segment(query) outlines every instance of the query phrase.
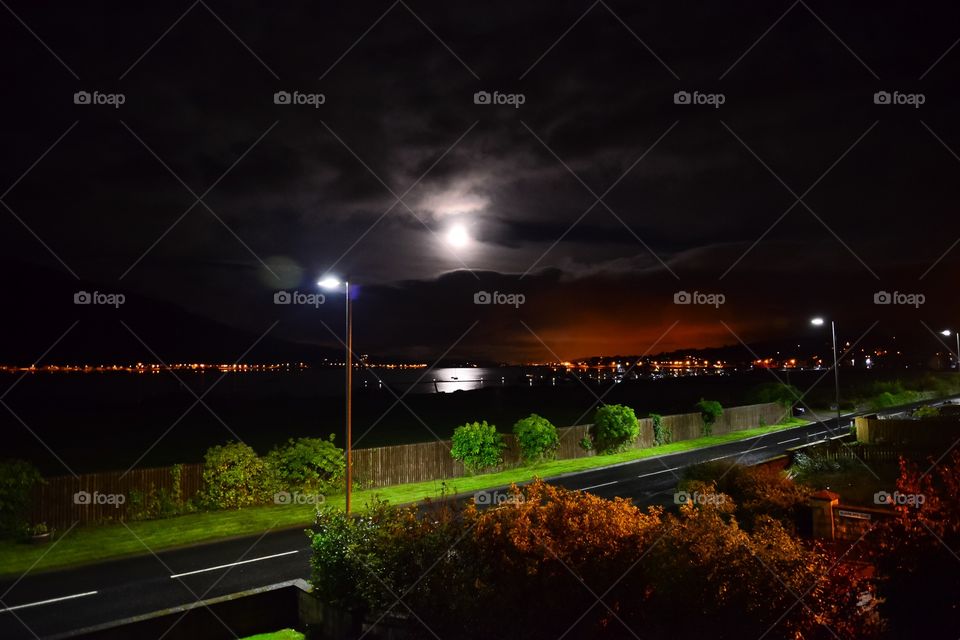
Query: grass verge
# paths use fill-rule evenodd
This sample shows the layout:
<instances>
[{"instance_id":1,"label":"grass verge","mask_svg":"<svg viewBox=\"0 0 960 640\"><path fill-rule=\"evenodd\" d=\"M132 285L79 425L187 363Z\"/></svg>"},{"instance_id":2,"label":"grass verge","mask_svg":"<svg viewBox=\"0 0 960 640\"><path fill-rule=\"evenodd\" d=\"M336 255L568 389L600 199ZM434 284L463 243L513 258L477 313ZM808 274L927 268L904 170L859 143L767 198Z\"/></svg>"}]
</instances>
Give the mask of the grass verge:
<instances>
[{"instance_id":1,"label":"grass verge","mask_svg":"<svg viewBox=\"0 0 960 640\"><path fill-rule=\"evenodd\" d=\"M290 504L257 506L236 511L218 511L189 514L167 519L77 527L48 545L33 545L5 540L0 542L0 575L7 576L34 570L61 568L121 557L156 552L186 545L226 538L261 533L269 530L300 525L307 527L313 522L314 506ZM544 462L537 465L448 480L405 484L354 492L354 502L360 510L375 497L396 504L410 503L457 493L465 493L532 480L536 477L547 478L662 455L733 442L807 424L804 420L791 418L781 424L698 438L645 449L635 449L616 454ZM343 508L344 496L330 496L325 504L329 507Z\"/></svg>"},{"instance_id":2,"label":"grass verge","mask_svg":"<svg viewBox=\"0 0 960 640\"><path fill-rule=\"evenodd\" d=\"M290 629L286 629L271 633L259 634L241 639L242 640L304 640L305 636L300 632Z\"/></svg>"}]
</instances>

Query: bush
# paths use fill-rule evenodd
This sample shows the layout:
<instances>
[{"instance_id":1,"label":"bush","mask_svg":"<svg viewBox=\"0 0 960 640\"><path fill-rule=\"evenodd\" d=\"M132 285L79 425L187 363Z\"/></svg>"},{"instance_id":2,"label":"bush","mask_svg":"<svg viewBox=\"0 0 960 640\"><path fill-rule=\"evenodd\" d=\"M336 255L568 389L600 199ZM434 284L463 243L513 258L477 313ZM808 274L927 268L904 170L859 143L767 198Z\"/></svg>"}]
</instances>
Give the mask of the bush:
<instances>
[{"instance_id":1,"label":"bush","mask_svg":"<svg viewBox=\"0 0 960 640\"><path fill-rule=\"evenodd\" d=\"M594 444L598 452L602 454L627 450L639 435L639 423L632 408L622 405L605 405L598 408L594 418L593 432Z\"/></svg>"},{"instance_id":2,"label":"bush","mask_svg":"<svg viewBox=\"0 0 960 640\"><path fill-rule=\"evenodd\" d=\"M702 435L707 436L712 435L713 426L717 420L723 415L723 409L720 403L716 401L706 400L702 398L696 405L701 414L703 420Z\"/></svg>"},{"instance_id":3,"label":"bush","mask_svg":"<svg viewBox=\"0 0 960 640\"><path fill-rule=\"evenodd\" d=\"M672 430L667 426L663 424L663 418L660 414L652 413L648 415L652 422L654 441L654 446L660 446L665 444L669 444L672 440Z\"/></svg>"},{"instance_id":4,"label":"bush","mask_svg":"<svg viewBox=\"0 0 960 640\"><path fill-rule=\"evenodd\" d=\"M797 453L794 457L790 470L791 474L801 480L805 480L814 475L839 473L856 467L863 463L855 459L829 459L823 456L817 455L810 455L803 453Z\"/></svg>"},{"instance_id":5,"label":"bush","mask_svg":"<svg viewBox=\"0 0 960 640\"><path fill-rule=\"evenodd\" d=\"M43 481L38 470L28 462L20 460L8 460L0 463L0 534L14 535L22 533L28 525L28 515L32 491L35 486Z\"/></svg>"},{"instance_id":6,"label":"bush","mask_svg":"<svg viewBox=\"0 0 960 640\"><path fill-rule=\"evenodd\" d=\"M939 408L934 406L924 406L919 408L914 412L914 416L920 419L925 419L938 418L940 414Z\"/></svg>"},{"instance_id":7,"label":"bush","mask_svg":"<svg viewBox=\"0 0 960 640\"><path fill-rule=\"evenodd\" d=\"M327 440L307 437L289 440L286 444L275 448L266 456L266 462L273 476L274 490L319 492L325 494L334 493L343 490L346 463L344 451L333 444L334 437L332 433Z\"/></svg>"},{"instance_id":8,"label":"bush","mask_svg":"<svg viewBox=\"0 0 960 640\"><path fill-rule=\"evenodd\" d=\"M556 427L548 420L536 414L532 414L526 418L520 420L513 426L513 432L516 437L521 456L524 462L528 463L555 457L559 442L559 437Z\"/></svg>"},{"instance_id":9,"label":"bush","mask_svg":"<svg viewBox=\"0 0 960 640\"><path fill-rule=\"evenodd\" d=\"M451 456L462 463L471 472L475 472L500 465L502 461L502 450L506 446L501 435L496 430L495 426L484 421L464 424L456 428L452 437Z\"/></svg>"},{"instance_id":10,"label":"bush","mask_svg":"<svg viewBox=\"0 0 960 640\"><path fill-rule=\"evenodd\" d=\"M776 637L827 638L825 626L845 639L871 637L857 600L870 585L829 549L808 544L767 516L759 516L752 532L742 529L732 515L737 506L732 499L681 508L678 516L639 508L626 499L608 500L536 481L520 490L513 486L509 503L480 510L474 504L459 510L448 502L426 513L416 508L399 509L377 505L360 517L348 518L340 513L321 513L312 536L312 570L314 591L321 599L397 628L397 637L435 637L465 640L555 638L629 638L642 629L644 637L755 639L776 627ZM585 607L584 585L610 585L604 596L617 608ZM796 607L796 594L808 591L816 595ZM396 610L399 593L408 609ZM713 485L704 485L704 493L715 493Z\"/></svg>"},{"instance_id":11,"label":"bush","mask_svg":"<svg viewBox=\"0 0 960 640\"><path fill-rule=\"evenodd\" d=\"M0 534L7 535L17 535L23 532L28 525L28 514L32 491L35 486L43 481L38 470L28 462L20 460L8 460L0 463Z\"/></svg>"},{"instance_id":12,"label":"bush","mask_svg":"<svg viewBox=\"0 0 960 640\"><path fill-rule=\"evenodd\" d=\"M265 463L252 448L243 443L232 442L221 446L215 446L208 449L205 455L202 474L204 485L203 501L209 508L239 508L264 502L270 493L271 480Z\"/></svg>"},{"instance_id":13,"label":"bush","mask_svg":"<svg viewBox=\"0 0 960 640\"><path fill-rule=\"evenodd\" d=\"M683 470L683 479L678 485L679 490L691 492L697 490L705 483L713 483L717 491L730 497L735 504L735 515L741 527L748 531L753 531L763 516L769 516L781 522L788 530L795 532L809 517L808 498L812 490L805 485L795 483L781 471L763 466L746 466L730 461L713 461L690 466Z\"/></svg>"}]
</instances>

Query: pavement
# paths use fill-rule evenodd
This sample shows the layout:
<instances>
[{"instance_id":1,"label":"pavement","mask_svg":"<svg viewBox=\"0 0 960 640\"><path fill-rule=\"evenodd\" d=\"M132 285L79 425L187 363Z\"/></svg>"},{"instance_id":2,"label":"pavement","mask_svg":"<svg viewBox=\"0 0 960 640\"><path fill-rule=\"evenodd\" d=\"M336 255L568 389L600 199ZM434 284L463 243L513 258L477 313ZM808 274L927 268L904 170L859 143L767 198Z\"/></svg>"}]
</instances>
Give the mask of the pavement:
<instances>
[{"instance_id":1,"label":"pavement","mask_svg":"<svg viewBox=\"0 0 960 640\"><path fill-rule=\"evenodd\" d=\"M297 578L309 579L309 543L303 529L278 531L68 569L25 574L19 578L0 581L0 638L10 640L54 637L67 632ZM837 418L716 446L643 459L619 465L546 479L553 484L586 491L604 498L625 497L641 505L672 505L675 488L684 467L707 461L728 460L750 465L784 453L787 449L847 434L851 414L845 415L838 430Z\"/></svg>"}]
</instances>

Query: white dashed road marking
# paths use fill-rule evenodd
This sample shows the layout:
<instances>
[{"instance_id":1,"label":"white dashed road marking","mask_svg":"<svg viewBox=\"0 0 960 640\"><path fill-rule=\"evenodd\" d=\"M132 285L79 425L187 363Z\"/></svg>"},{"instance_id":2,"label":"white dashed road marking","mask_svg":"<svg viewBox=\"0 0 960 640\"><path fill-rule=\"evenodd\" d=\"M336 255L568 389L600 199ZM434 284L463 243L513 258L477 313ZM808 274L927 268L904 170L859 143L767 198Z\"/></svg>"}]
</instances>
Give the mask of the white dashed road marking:
<instances>
[{"instance_id":1,"label":"white dashed road marking","mask_svg":"<svg viewBox=\"0 0 960 640\"><path fill-rule=\"evenodd\" d=\"M95 595L99 591L91 591L87 592L49 599L32 603L18 605L0 609L0 613L9 612L26 608L49 604L62 601Z\"/></svg>"},{"instance_id":2,"label":"white dashed road marking","mask_svg":"<svg viewBox=\"0 0 960 640\"><path fill-rule=\"evenodd\" d=\"M299 553L299 550L285 552L246 560L245 560L213 567L176 574L170 576L171 579L175 579L180 577L192 575L204 572L212 571L231 567L265 560L294 554Z\"/></svg>"}]
</instances>

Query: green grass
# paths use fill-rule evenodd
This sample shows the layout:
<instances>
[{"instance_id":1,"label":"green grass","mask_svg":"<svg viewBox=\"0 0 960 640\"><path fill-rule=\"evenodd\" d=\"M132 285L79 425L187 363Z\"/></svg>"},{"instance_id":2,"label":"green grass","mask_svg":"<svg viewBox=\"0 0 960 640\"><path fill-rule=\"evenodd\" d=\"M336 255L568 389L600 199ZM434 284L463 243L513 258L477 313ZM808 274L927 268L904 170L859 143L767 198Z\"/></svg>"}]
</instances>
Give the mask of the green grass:
<instances>
[{"instance_id":1,"label":"green grass","mask_svg":"<svg viewBox=\"0 0 960 640\"><path fill-rule=\"evenodd\" d=\"M304 640L305 636L300 632L290 629L286 629L275 632L259 634L240 639L242 640Z\"/></svg>"},{"instance_id":2,"label":"green grass","mask_svg":"<svg viewBox=\"0 0 960 640\"><path fill-rule=\"evenodd\" d=\"M313 520L314 507L310 505L268 505L237 510L194 513L167 519L78 527L47 545L34 545L10 541L0 541L0 575L20 574L26 571L66 567L118 557L149 553L181 546L231 537L255 534L274 529L310 525ZM546 478L661 455L732 442L806 424L804 420L792 418L781 424L704 437L645 449L635 449L616 454L545 462L532 466L448 480L405 484L354 492L354 504L361 510L375 497L397 504L410 503L457 493L467 493L500 486L530 481L537 477ZM332 496L326 501L328 507L343 508L344 496Z\"/></svg>"}]
</instances>

